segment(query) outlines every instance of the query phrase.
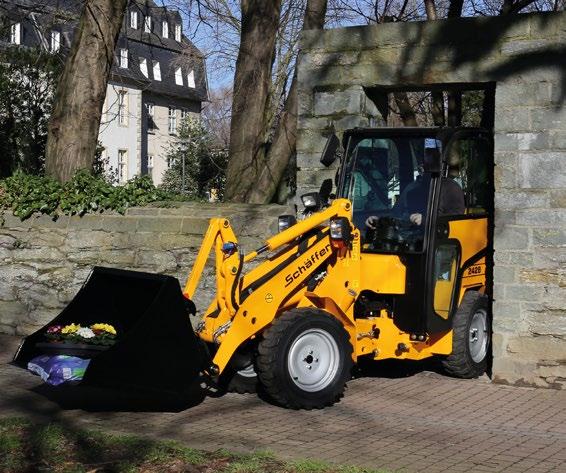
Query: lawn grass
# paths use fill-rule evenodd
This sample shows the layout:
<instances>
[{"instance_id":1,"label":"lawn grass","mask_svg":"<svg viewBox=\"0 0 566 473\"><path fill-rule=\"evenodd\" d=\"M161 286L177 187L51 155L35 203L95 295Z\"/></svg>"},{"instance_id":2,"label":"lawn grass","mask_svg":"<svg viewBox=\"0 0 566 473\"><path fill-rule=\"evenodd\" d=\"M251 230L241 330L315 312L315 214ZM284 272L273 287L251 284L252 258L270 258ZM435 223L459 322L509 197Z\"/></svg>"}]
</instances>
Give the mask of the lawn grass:
<instances>
[{"instance_id":1,"label":"lawn grass","mask_svg":"<svg viewBox=\"0 0 566 473\"><path fill-rule=\"evenodd\" d=\"M132 472L155 473L177 472L192 473L379 473L375 470L346 466L336 466L313 460L283 461L266 451L250 454L239 454L223 450L208 452L189 448L172 441L157 441L135 436L110 434L98 431L79 429L58 423L36 424L21 418L0 418L0 472L6 473L43 472L68 473L128 473Z\"/></svg>"}]
</instances>

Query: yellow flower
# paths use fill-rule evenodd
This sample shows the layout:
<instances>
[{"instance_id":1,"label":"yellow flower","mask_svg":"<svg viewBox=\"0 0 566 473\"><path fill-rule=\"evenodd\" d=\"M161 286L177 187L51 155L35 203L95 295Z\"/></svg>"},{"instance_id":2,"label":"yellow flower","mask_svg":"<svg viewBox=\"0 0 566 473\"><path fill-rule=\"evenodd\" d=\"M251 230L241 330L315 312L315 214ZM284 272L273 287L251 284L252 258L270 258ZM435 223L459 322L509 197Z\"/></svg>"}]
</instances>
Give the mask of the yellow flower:
<instances>
[{"instance_id":1,"label":"yellow flower","mask_svg":"<svg viewBox=\"0 0 566 473\"><path fill-rule=\"evenodd\" d=\"M89 327L93 330L95 330L104 331L111 334L116 335L116 331L114 327L112 325L108 324L100 323L96 323L98 324L94 324Z\"/></svg>"},{"instance_id":2,"label":"yellow flower","mask_svg":"<svg viewBox=\"0 0 566 473\"><path fill-rule=\"evenodd\" d=\"M62 328L61 332L64 334L69 334L74 333L82 327L78 324L76 324L72 323L72 324L66 326Z\"/></svg>"}]
</instances>

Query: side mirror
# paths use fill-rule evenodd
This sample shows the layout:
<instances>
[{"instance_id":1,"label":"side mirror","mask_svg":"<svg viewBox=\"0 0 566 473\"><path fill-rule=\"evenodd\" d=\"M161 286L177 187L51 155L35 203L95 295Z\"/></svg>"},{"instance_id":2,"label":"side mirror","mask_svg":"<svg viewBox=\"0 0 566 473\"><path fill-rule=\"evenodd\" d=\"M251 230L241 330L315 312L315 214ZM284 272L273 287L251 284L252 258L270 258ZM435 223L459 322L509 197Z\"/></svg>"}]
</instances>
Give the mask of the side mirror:
<instances>
[{"instance_id":1,"label":"side mirror","mask_svg":"<svg viewBox=\"0 0 566 473\"><path fill-rule=\"evenodd\" d=\"M336 154L337 150L340 145L340 141L336 135L332 134L327 140L325 147L321 156L320 162L326 167L329 167L336 159Z\"/></svg>"},{"instance_id":2,"label":"side mirror","mask_svg":"<svg viewBox=\"0 0 566 473\"><path fill-rule=\"evenodd\" d=\"M438 149L426 149L424 154L423 167L424 172L429 173L440 173L442 170L442 162L441 155Z\"/></svg>"},{"instance_id":3,"label":"side mirror","mask_svg":"<svg viewBox=\"0 0 566 473\"><path fill-rule=\"evenodd\" d=\"M319 192L320 199L322 203L327 203L328 200L332 191L333 183L332 184L332 179L325 179L322 183Z\"/></svg>"}]
</instances>

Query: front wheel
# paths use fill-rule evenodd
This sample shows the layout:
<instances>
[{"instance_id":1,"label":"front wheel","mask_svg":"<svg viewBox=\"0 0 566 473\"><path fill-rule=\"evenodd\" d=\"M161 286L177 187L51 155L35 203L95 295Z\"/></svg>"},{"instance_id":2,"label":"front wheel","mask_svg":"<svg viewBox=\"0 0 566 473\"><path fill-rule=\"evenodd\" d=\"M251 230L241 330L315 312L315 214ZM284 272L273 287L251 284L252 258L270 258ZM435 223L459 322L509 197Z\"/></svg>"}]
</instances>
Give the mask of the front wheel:
<instances>
[{"instance_id":1,"label":"front wheel","mask_svg":"<svg viewBox=\"0 0 566 473\"><path fill-rule=\"evenodd\" d=\"M480 376L486 371L488 358L491 345L491 332L488 301L488 296L474 291L470 291L465 294L453 320L453 352L443 362L444 369L451 375L462 378L474 378Z\"/></svg>"},{"instance_id":2,"label":"front wheel","mask_svg":"<svg viewBox=\"0 0 566 473\"><path fill-rule=\"evenodd\" d=\"M258 347L257 369L259 378L267 394L280 405L297 409L305 409L322 408L333 404L341 398L345 389L345 384L350 377L352 365L352 349L348 334L340 322L323 311L307 308L290 310L274 321L273 325L265 331L263 338Z\"/></svg>"}]
</instances>

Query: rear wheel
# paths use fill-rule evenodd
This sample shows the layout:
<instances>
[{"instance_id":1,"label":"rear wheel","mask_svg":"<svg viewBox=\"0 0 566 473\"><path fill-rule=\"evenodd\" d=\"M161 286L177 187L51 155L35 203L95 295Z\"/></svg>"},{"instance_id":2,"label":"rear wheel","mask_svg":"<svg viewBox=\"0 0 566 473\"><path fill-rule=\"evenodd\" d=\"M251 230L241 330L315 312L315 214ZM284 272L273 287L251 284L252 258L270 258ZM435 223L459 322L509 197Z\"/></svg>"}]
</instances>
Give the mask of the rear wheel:
<instances>
[{"instance_id":1,"label":"rear wheel","mask_svg":"<svg viewBox=\"0 0 566 473\"><path fill-rule=\"evenodd\" d=\"M462 378L474 378L480 376L486 371L489 352L491 345L491 332L488 308L488 297L475 291L471 291L466 293L454 317L453 324L453 352L443 362L444 369L451 375Z\"/></svg>"},{"instance_id":2,"label":"rear wheel","mask_svg":"<svg viewBox=\"0 0 566 473\"><path fill-rule=\"evenodd\" d=\"M257 369L259 378L267 394L280 405L297 409L305 409L320 408L334 404L342 397L346 383L350 376L352 365L352 349L347 332L335 318L320 310L306 308L290 310L274 321L273 325L264 332L263 338L258 347Z\"/></svg>"}]
</instances>

